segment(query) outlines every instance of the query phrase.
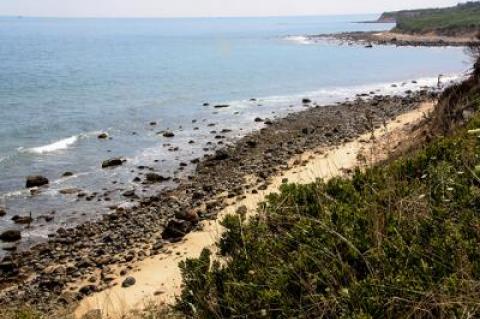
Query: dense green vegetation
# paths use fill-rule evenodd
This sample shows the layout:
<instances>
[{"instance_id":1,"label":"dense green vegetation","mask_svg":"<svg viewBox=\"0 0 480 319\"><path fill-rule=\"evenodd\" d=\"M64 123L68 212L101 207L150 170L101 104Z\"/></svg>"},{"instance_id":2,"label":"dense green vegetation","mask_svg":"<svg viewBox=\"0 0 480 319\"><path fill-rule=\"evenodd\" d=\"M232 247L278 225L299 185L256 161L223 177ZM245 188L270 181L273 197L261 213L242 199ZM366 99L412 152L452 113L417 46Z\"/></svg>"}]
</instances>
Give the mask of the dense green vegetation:
<instances>
[{"instance_id":1,"label":"dense green vegetation","mask_svg":"<svg viewBox=\"0 0 480 319\"><path fill-rule=\"evenodd\" d=\"M308 185L284 185L279 193L270 195L257 217L247 221L241 216L228 216L223 223L227 230L219 244L221 259L205 250L199 259L189 260L182 264L185 286L177 308L188 316L199 318L254 318L259 317L282 318L468 318L480 316L480 133L468 131L480 128L480 114L476 113L467 125L453 129L446 121L456 122L456 116L468 108L477 111L480 107L480 71L477 64L477 70L469 80L448 90L442 98L443 108L434 123L438 130L448 129L450 135L436 139L421 149L389 163L371 168L364 172L356 171L351 178L336 178L326 182L321 181Z\"/></svg>"},{"instance_id":2,"label":"dense green vegetation","mask_svg":"<svg viewBox=\"0 0 480 319\"><path fill-rule=\"evenodd\" d=\"M449 8L416 10L393 12L384 13L380 19L384 21L396 21L397 25L395 31L410 33L428 33L432 32L440 34L451 35L455 35L469 33L475 33L480 31L480 2L469 2L464 4L460 4L454 7Z\"/></svg>"}]
</instances>

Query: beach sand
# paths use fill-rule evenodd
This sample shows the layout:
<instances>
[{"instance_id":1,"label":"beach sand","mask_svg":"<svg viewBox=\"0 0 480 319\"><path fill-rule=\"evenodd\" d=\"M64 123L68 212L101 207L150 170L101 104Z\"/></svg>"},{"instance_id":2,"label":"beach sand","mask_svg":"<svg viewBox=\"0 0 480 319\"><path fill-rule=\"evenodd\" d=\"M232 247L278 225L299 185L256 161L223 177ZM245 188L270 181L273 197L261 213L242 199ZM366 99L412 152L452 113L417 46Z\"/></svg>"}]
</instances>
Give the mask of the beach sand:
<instances>
[{"instance_id":1,"label":"beach sand","mask_svg":"<svg viewBox=\"0 0 480 319\"><path fill-rule=\"evenodd\" d=\"M409 146L417 139L417 134L421 134L421 130L418 125L434 107L434 102L424 102L415 109L409 112L402 114L382 127L370 133L364 134L350 142L335 147L314 149L292 158L291 163L301 163L273 177L267 189L256 194L248 194L246 198L240 201L233 202L219 213L217 220L201 222L203 229L189 234L179 243L171 244L167 246L169 253L147 258L135 264L128 276L133 276L136 280L136 284L128 288L121 288L121 282L125 277L117 279L117 285L111 288L92 295L82 300L75 312L77 319L93 309L100 309L104 318L119 319L133 310L141 310L153 304L172 304L180 293L182 279L178 263L187 258L197 258L205 247L215 250L215 244L219 239L223 231L220 221L228 214L234 214L239 207L246 206L250 215L255 213L259 203L264 200L266 195L277 191L286 178L290 183L310 183L318 179L328 179L334 176L342 175L356 167L364 167L386 159L391 153Z\"/></svg>"},{"instance_id":2,"label":"beach sand","mask_svg":"<svg viewBox=\"0 0 480 319\"><path fill-rule=\"evenodd\" d=\"M437 42L442 41L446 43L463 43L474 42L478 41L473 34L470 36L455 36L457 37L449 36L445 36L433 34L417 35L389 32L382 32L371 35L378 40L389 41L396 39L397 41L410 42L423 42L427 43L431 42L433 43Z\"/></svg>"}]
</instances>

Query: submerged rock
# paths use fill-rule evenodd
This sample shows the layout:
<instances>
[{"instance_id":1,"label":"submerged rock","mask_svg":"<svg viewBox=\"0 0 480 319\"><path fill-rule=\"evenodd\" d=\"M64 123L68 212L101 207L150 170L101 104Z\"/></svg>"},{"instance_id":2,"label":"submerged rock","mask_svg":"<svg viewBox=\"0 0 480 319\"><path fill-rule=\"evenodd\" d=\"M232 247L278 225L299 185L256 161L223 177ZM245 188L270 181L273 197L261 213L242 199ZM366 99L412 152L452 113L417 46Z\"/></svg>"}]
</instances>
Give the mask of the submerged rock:
<instances>
[{"instance_id":1,"label":"submerged rock","mask_svg":"<svg viewBox=\"0 0 480 319\"><path fill-rule=\"evenodd\" d=\"M2 208L0 208L0 217L2 217L6 215L6 210Z\"/></svg>"},{"instance_id":2,"label":"submerged rock","mask_svg":"<svg viewBox=\"0 0 480 319\"><path fill-rule=\"evenodd\" d=\"M153 183L162 182L170 180L170 177L165 177L156 173L147 173L145 176L147 181Z\"/></svg>"},{"instance_id":3,"label":"submerged rock","mask_svg":"<svg viewBox=\"0 0 480 319\"><path fill-rule=\"evenodd\" d=\"M162 134L164 137L170 138L175 136L175 135L174 133L170 131L167 131Z\"/></svg>"},{"instance_id":4,"label":"submerged rock","mask_svg":"<svg viewBox=\"0 0 480 319\"><path fill-rule=\"evenodd\" d=\"M100 133L97 137L99 139L107 139L109 137L107 133L103 132L104 133Z\"/></svg>"},{"instance_id":5,"label":"submerged rock","mask_svg":"<svg viewBox=\"0 0 480 319\"><path fill-rule=\"evenodd\" d=\"M12 217L12 220L17 224L29 224L33 221L31 216L22 216L16 215Z\"/></svg>"},{"instance_id":6,"label":"submerged rock","mask_svg":"<svg viewBox=\"0 0 480 319\"><path fill-rule=\"evenodd\" d=\"M111 159L110 159L103 161L102 166L102 168L114 167L122 165L124 161L120 158L113 158Z\"/></svg>"},{"instance_id":7,"label":"submerged rock","mask_svg":"<svg viewBox=\"0 0 480 319\"><path fill-rule=\"evenodd\" d=\"M26 188L38 187L49 184L49 180L46 177L38 175L39 176L28 176L26 180Z\"/></svg>"}]
</instances>

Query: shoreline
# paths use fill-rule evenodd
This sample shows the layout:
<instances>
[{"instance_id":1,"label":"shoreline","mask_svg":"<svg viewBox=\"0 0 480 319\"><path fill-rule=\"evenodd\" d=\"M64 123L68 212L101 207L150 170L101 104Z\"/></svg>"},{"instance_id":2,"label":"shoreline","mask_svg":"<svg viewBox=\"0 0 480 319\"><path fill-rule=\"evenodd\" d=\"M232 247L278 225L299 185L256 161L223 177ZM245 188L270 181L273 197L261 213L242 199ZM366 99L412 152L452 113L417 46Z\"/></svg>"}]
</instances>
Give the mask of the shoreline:
<instances>
[{"instance_id":1,"label":"shoreline","mask_svg":"<svg viewBox=\"0 0 480 319\"><path fill-rule=\"evenodd\" d=\"M219 150L213 155L209 155L199 162L194 177L174 190L169 190L141 200L138 207L120 208L96 222L89 222L72 229L61 229L50 242L38 245L30 250L16 254L3 260L2 267L8 276L1 281L3 290L1 304L6 306L21 303L36 303L42 311L53 311L57 308L75 304L82 299L120 284L127 274L135 275L132 270L136 264L148 259L152 256L174 254L169 250L189 232L200 229L199 222L217 219L218 214L235 202L240 202L254 195L263 194L273 184L272 177L281 171L302 164L304 159L291 161L319 147L326 148L351 142L371 129L378 129L387 121L416 108L418 104L429 100L437 94L422 90L405 96L378 96L373 93L357 96L358 100L320 107L305 101L309 107L304 110L270 122L267 126L246 136L230 147ZM171 267L178 267L175 262ZM16 288L10 291L7 287Z\"/></svg>"},{"instance_id":2,"label":"shoreline","mask_svg":"<svg viewBox=\"0 0 480 319\"><path fill-rule=\"evenodd\" d=\"M138 282L129 289L124 289L118 285L82 300L75 312L75 316L79 318L91 311L101 310L104 317L113 319L120 318L133 310L140 311L149 305L173 304L181 292L182 275L178 266L179 262L188 258L197 258L205 247L215 252L217 243L223 231L221 220L227 215L232 214L245 213L248 218L257 214L258 205L264 200L266 195L278 191L279 187L285 182L302 184L311 183L318 179L329 179L336 176L346 175L357 167L366 167L387 159L392 152L406 149L415 143L424 128L422 122L434 108L436 101L421 102L415 109L399 115L381 127L376 129L370 133L365 133L350 141L339 145L326 147L321 146L296 156L289 161L289 168L281 171L272 177L271 183L266 189L254 194L248 194L246 198L231 204L219 212L216 220L202 222L201 230L189 234L179 243L171 248L171 253L166 256L149 258L135 265L132 274Z\"/></svg>"},{"instance_id":3,"label":"shoreline","mask_svg":"<svg viewBox=\"0 0 480 319\"><path fill-rule=\"evenodd\" d=\"M435 34L419 35L406 34L402 33L397 33L389 31L370 31L368 32L350 32L331 34L324 34L308 36L308 39L312 41L332 40L336 41L345 42L349 45L357 44L369 47L373 45L392 45L401 47L402 46L425 47L444 47L448 46L457 47L480 46L480 39L468 36L457 37L436 35Z\"/></svg>"}]
</instances>

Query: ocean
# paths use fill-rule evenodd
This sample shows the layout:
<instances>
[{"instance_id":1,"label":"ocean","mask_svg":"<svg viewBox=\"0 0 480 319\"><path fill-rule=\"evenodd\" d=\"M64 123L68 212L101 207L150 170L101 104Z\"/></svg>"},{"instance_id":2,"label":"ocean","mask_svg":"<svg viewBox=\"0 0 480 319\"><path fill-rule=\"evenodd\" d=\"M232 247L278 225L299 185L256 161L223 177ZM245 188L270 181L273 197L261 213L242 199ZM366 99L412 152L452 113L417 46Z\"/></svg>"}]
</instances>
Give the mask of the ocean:
<instances>
[{"instance_id":1,"label":"ocean","mask_svg":"<svg viewBox=\"0 0 480 319\"><path fill-rule=\"evenodd\" d=\"M30 243L46 237L59 226L65 227L95 218L125 200L121 195L122 190L142 187L132 179L138 174L138 166L146 166L165 176L184 177L194 168L191 164L182 171L179 164L213 151L218 146L213 131L229 130L226 143L231 143L248 132L260 128L264 124L253 121L255 117L272 118L303 109L300 99L308 97L320 104L334 103L364 92L399 93L425 85L435 85L439 74L445 75L444 79L456 79L469 69L470 63L462 48L417 48L385 46L370 49L333 43L310 43L305 35L360 30L388 30L392 24L360 24L355 21L373 20L374 16L336 16L330 17L141 19L106 19L0 18L0 207L6 207L7 215L0 218L0 231L12 228L23 228L24 242ZM50 186L34 196L25 187L26 175L43 175L50 179ZM87 193L111 194L109 200L84 201L71 194L62 194L59 190L78 188ZM117 169L101 169L102 160L120 156L128 161ZM37 221L30 228L12 223L12 215L31 215ZM163 138L163 130L171 130L175 138ZM104 131L111 139L101 140L96 137ZM54 216L54 221L46 222L41 216ZM213 108L217 104L229 104L227 108ZM67 170L75 175L61 177ZM174 187L173 181L161 187Z\"/></svg>"}]
</instances>

